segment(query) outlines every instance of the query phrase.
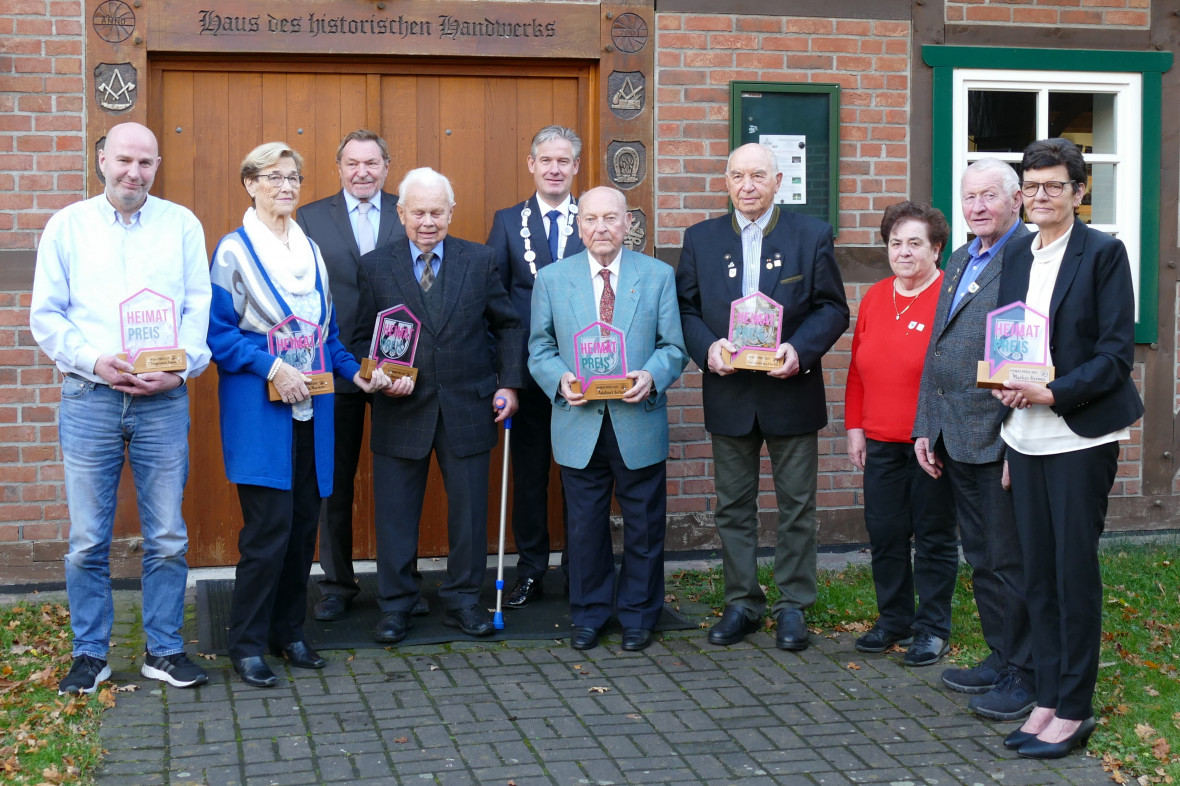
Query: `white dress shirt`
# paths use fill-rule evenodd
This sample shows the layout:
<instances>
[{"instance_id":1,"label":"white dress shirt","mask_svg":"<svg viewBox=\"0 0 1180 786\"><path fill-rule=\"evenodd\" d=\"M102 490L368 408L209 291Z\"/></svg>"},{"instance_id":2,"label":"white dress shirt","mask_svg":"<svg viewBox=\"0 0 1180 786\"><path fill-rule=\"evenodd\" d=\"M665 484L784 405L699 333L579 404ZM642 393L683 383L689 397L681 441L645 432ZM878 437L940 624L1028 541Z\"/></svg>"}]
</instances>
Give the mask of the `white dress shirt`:
<instances>
[{"instance_id":1,"label":"white dress shirt","mask_svg":"<svg viewBox=\"0 0 1180 786\"><path fill-rule=\"evenodd\" d=\"M601 317L601 299L605 288L603 279L601 275L602 265L587 255L589 260L589 267L595 294L595 300L597 315ZM610 277L611 287L616 296L616 309L618 302L618 282L621 263L622 251L621 248L614 259L605 269L610 270Z\"/></svg>"},{"instance_id":2,"label":"white dress shirt","mask_svg":"<svg viewBox=\"0 0 1180 786\"><path fill-rule=\"evenodd\" d=\"M184 379L198 374L207 367L211 354L206 342L211 294L209 267L202 227L194 215L184 207L150 195L129 224L125 224L104 194L67 206L49 219L39 244L31 303L30 326L35 340L63 373L74 373L89 380L106 384L93 370L100 355L122 352L119 303L147 287L173 300L177 319L178 345L186 350L187 370L177 373Z\"/></svg>"},{"instance_id":3,"label":"white dress shirt","mask_svg":"<svg viewBox=\"0 0 1180 786\"><path fill-rule=\"evenodd\" d=\"M572 232L568 234L563 230L567 227L571 227L575 232L577 228L572 226L573 220L569 210L572 203L572 197L568 196L559 206L550 206L542 197L538 191L535 195L540 210L545 232L544 237L539 239L547 245L550 221L546 214L553 210L557 210L562 214L558 219L559 224L558 249L557 259L563 258L568 239L572 236Z\"/></svg>"},{"instance_id":4,"label":"white dress shirt","mask_svg":"<svg viewBox=\"0 0 1180 786\"><path fill-rule=\"evenodd\" d=\"M743 249L743 266L742 289L743 297L751 295L758 291L760 272L760 259L764 232L774 208L773 204L764 214L752 223L740 213L735 213L738 224L740 229Z\"/></svg>"}]
</instances>

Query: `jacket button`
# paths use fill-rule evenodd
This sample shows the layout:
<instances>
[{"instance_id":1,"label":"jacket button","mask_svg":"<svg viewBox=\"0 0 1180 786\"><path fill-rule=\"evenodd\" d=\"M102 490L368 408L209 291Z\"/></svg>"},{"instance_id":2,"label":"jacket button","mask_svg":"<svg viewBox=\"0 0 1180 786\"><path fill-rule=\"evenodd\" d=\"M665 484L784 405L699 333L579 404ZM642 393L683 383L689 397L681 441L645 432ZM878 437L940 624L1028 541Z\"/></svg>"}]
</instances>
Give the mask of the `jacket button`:
<instances>
[{"instance_id":1,"label":"jacket button","mask_svg":"<svg viewBox=\"0 0 1180 786\"><path fill-rule=\"evenodd\" d=\"M943 389L940 388L936 391L939 396L944 395L944 393Z\"/></svg>"},{"instance_id":2,"label":"jacket button","mask_svg":"<svg viewBox=\"0 0 1180 786\"><path fill-rule=\"evenodd\" d=\"M935 354L936 357L940 357L941 355L940 351L938 351L936 350L934 354Z\"/></svg>"}]
</instances>

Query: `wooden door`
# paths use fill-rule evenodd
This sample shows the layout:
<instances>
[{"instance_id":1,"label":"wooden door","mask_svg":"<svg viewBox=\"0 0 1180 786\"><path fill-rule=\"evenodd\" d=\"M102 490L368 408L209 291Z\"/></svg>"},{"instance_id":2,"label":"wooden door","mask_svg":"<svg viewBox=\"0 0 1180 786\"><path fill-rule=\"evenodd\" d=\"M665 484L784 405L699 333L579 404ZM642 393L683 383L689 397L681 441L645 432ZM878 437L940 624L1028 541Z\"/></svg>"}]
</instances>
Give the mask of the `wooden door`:
<instances>
[{"instance_id":1,"label":"wooden door","mask_svg":"<svg viewBox=\"0 0 1180 786\"><path fill-rule=\"evenodd\" d=\"M456 192L456 210L449 234L481 242L486 239L494 210L522 201L535 187L524 164L532 134L545 124L557 123L580 129L586 150L597 150L596 123L590 107L592 72L590 65L518 62L326 59L268 61L160 57L150 63L151 126L159 138L163 160L153 193L191 208L203 224L210 255L219 238L240 226L249 201L237 175L242 158L258 143L281 139L305 157L303 203L324 197L341 189L334 158L339 139L350 130L367 126L388 140L392 157L386 191L392 191L409 168L429 165L451 178ZM190 536L189 562L193 566L233 564L237 559L236 540L241 521L236 492L223 473L214 366L192 383L191 469L184 510ZM432 466L421 523L420 556L446 554L446 501L437 465ZM374 557L371 459L364 449L354 502L355 558ZM489 551L497 548L502 450L493 451L489 501ZM562 544L559 488L554 470L550 483L550 518L553 543ZM598 163L584 157L574 193L598 182ZM121 505L121 517L134 518L133 505Z\"/></svg>"}]
</instances>

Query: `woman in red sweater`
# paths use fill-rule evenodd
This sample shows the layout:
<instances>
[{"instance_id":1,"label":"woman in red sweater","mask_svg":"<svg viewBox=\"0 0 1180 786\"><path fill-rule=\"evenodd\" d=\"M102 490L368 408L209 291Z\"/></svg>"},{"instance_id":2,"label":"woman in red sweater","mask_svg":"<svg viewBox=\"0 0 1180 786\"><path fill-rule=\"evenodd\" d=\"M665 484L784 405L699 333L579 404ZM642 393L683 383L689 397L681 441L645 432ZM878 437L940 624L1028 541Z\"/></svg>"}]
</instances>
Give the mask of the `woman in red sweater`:
<instances>
[{"instance_id":1,"label":"woman in red sweater","mask_svg":"<svg viewBox=\"0 0 1180 786\"><path fill-rule=\"evenodd\" d=\"M904 662L912 667L935 664L948 652L951 618L951 602L957 573L958 549L949 482L926 475L917 462L911 437L924 361L934 321L942 274L936 264L950 234L944 215L927 204L909 201L887 207L880 227L894 276L876 283L862 298L856 322L846 386L845 415L848 455L854 465L864 472L864 506L879 613L873 628L855 641L857 651L884 652L895 644L909 646ZM915 542L915 556L911 566L910 539Z\"/></svg>"}]
</instances>

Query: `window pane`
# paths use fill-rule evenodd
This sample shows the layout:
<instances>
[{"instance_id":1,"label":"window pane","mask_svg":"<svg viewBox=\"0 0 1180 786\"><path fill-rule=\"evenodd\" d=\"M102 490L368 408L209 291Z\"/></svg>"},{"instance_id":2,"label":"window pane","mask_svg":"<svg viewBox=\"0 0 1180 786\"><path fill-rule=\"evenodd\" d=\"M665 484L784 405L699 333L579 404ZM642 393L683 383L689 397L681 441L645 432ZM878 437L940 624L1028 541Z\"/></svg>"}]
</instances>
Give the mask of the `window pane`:
<instances>
[{"instance_id":1,"label":"window pane","mask_svg":"<svg viewBox=\"0 0 1180 786\"><path fill-rule=\"evenodd\" d=\"M1035 139L1036 121L1036 92L1029 92L968 90L968 151L973 152L1020 152Z\"/></svg>"},{"instance_id":2,"label":"window pane","mask_svg":"<svg viewBox=\"0 0 1180 786\"><path fill-rule=\"evenodd\" d=\"M1082 208L1082 217L1087 223L1106 224L1113 224L1117 222L1116 205L1116 165L1107 162L1089 165L1090 175L1088 192L1084 198ZM1089 215L1085 214L1089 209Z\"/></svg>"},{"instance_id":3,"label":"window pane","mask_svg":"<svg viewBox=\"0 0 1180 786\"><path fill-rule=\"evenodd\" d=\"M1116 96L1106 93L1049 92L1049 122L1050 136L1068 138L1080 146L1084 153L1116 153L1114 108Z\"/></svg>"}]
</instances>

